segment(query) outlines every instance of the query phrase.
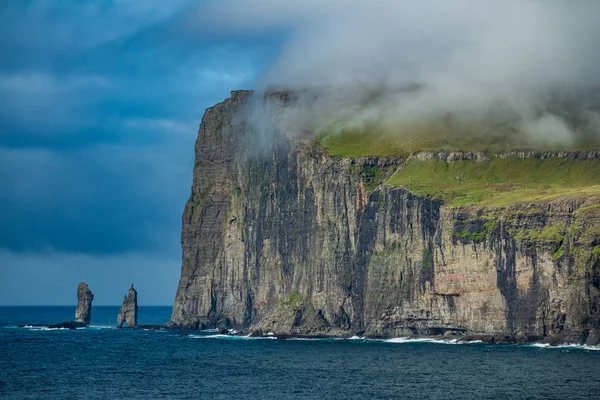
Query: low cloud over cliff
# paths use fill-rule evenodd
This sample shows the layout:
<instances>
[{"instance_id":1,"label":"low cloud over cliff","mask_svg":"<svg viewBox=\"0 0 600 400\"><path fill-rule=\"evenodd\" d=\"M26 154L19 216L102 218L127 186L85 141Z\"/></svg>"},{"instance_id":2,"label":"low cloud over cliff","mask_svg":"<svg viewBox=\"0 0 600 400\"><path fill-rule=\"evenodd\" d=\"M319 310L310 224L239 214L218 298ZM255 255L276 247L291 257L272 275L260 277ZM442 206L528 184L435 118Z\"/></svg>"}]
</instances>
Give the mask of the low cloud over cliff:
<instances>
[{"instance_id":1,"label":"low cloud over cliff","mask_svg":"<svg viewBox=\"0 0 600 400\"><path fill-rule=\"evenodd\" d=\"M597 89L600 85L600 25L596 23L600 10L600 3L592 1L568 1L510 0L506 1L444 0L397 1L387 0L362 1L358 0L318 1L231 0L209 7L202 7L193 18L196 23L216 34L254 34L285 30L286 39L281 51L259 80L259 87L313 88L310 99L304 101L305 118L317 129L371 128L400 132L422 131L432 124L467 134L500 135L502 131L526 133L528 141L534 144L560 145L597 137L600 126L600 119L596 111L600 105ZM314 88L319 88L318 101L314 96ZM323 92L323 86L338 89Z\"/></svg>"}]
</instances>

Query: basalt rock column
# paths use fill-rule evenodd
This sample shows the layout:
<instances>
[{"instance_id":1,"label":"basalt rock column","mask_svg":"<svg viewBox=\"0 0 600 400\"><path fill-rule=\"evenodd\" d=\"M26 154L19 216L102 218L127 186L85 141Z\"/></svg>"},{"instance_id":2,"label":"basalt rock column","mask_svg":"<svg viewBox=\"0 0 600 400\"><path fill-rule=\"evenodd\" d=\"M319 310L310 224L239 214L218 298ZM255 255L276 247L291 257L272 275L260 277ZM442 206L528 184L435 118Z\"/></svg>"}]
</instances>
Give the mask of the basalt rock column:
<instances>
[{"instance_id":1,"label":"basalt rock column","mask_svg":"<svg viewBox=\"0 0 600 400\"><path fill-rule=\"evenodd\" d=\"M133 327L137 326L138 305L137 304L137 292L134 288L132 284L127 295L124 299L123 303L118 315L117 322L117 327L120 328L122 327L124 322L126 322L128 327Z\"/></svg>"},{"instance_id":2,"label":"basalt rock column","mask_svg":"<svg viewBox=\"0 0 600 400\"><path fill-rule=\"evenodd\" d=\"M91 320L91 308L94 297L87 284L81 281L78 286L77 297L78 295L78 301L75 316L76 322L86 325L89 325Z\"/></svg>"}]
</instances>

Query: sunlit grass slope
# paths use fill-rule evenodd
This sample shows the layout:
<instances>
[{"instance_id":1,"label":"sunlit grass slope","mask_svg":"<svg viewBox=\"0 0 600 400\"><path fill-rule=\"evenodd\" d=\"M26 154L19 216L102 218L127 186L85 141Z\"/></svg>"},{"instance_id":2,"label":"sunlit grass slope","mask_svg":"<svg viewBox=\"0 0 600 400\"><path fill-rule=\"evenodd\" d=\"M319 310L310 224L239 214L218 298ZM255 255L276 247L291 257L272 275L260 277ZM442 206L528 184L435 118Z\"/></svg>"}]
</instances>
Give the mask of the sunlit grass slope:
<instances>
[{"instance_id":1,"label":"sunlit grass slope","mask_svg":"<svg viewBox=\"0 0 600 400\"><path fill-rule=\"evenodd\" d=\"M321 131L316 134L316 139L319 145L325 148L330 155L346 157L373 156L406 156L412 153L428 150L461 151L482 151L488 154L521 149L533 149L541 151L551 151L564 150L573 151L587 149L600 149L600 143L575 143L568 146L561 144L528 143L520 133L511 131L504 135L496 133L488 136L477 135L471 132L464 133L460 131L446 130L442 127L438 129L413 129L409 132L386 132L375 129L345 130L335 132Z\"/></svg>"},{"instance_id":2,"label":"sunlit grass slope","mask_svg":"<svg viewBox=\"0 0 600 400\"><path fill-rule=\"evenodd\" d=\"M525 159L495 157L494 153L532 147L518 141L514 136L510 139L483 139L468 135L461 137L455 135L447 136L439 132L413 133L409 135L388 134L375 131L368 133L364 131L344 131L332 134L323 133L317 134L317 142L327 150L328 154L346 157L373 156L406 156L424 150L469 151L483 151L491 160L483 162L469 161L448 162L436 160L424 161L408 160L403 168L394 174L386 183L397 186L403 186L418 194L429 195L442 200L449 206L476 204L483 206L495 206L521 201L527 202L544 200L562 196L600 196L600 159L589 160L553 157L543 160L533 158ZM567 149L550 146L537 147L538 151L566 150L570 151L599 148L598 144L580 144Z\"/></svg>"},{"instance_id":3,"label":"sunlit grass slope","mask_svg":"<svg viewBox=\"0 0 600 400\"><path fill-rule=\"evenodd\" d=\"M489 206L496 206L521 201L539 201L561 196L585 196L600 195L600 159L585 160L565 158L531 159L502 158L492 157L490 161L479 162L471 161L462 161L448 162L438 160L422 161L410 161L386 182L396 186L404 186L416 193L432 196L444 200L449 206L459 206L477 203Z\"/></svg>"}]
</instances>

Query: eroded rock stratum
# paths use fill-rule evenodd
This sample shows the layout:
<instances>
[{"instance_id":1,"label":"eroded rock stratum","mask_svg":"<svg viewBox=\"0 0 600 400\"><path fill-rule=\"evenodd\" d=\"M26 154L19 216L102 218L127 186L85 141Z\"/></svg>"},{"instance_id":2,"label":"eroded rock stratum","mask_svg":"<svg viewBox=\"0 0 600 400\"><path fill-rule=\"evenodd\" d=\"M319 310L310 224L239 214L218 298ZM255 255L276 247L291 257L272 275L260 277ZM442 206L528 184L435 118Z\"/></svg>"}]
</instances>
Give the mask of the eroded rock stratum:
<instances>
[{"instance_id":1,"label":"eroded rock stratum","mask_svg":"<svg viewBox=\"0 0 600 400\"><path fill-rule=\"evenodd\" d=\"M408 160L404 157L371 157L349 158L329 156L310 140L303 140L281 133L259 143L262 151L256 151L257 142L243 111L252 93L238 90L230 98L206 111L199 129L191 195L184 209L182 237L183 263L170 326L192 328L221 326L296 335L337 335L400 336L409 334L432 335L480 335L595 343L600 339L600 199L593 193L541 197L537 200L511 201L491 206L452 206L430 195L383 183ZM448 163L461 161L484 162L487 157L455 153L438 157ZM589 153L547 154L541 156L594 159L596 155ZM515 153L517 159L537 157L534 151L525 156ZM427 160L438 156L424 155Z\"/></svg>"}]
</instances>

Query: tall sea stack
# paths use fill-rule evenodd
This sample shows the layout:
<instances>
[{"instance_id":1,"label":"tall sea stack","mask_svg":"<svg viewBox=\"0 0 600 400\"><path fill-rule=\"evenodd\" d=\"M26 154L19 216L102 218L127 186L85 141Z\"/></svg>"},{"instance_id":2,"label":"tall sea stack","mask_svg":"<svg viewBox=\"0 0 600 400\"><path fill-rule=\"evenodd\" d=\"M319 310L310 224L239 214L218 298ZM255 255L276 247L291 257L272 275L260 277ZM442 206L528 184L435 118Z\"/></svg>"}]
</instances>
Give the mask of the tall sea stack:
<instances>
[{"instance_id":1,"label":"tall sea stack","mask_svg":"<svg viewBox=\"0 0 600 400\"><path fill-rule=\"evenodd\" d=\"M137 326L138 305L137 304L137 292L134 288L132 284L127 295L124 299L123 303L118 315L117 322L117 328L121 328L126 321L128 327L133 327Z\"/></svg>"},{"instance_id":2,"label":"tall sea stack","mask_svg":"<svg viewBox=\"0 0 600 400\"><path fill-rule=\"evenodd\" d=\"M94 297L87 284L81 281L78 286L77 297L78 295L78 300L75 317L76 322L84 324L89 326L91 319L91 308Z\"/></svg>"}]
</instances>

